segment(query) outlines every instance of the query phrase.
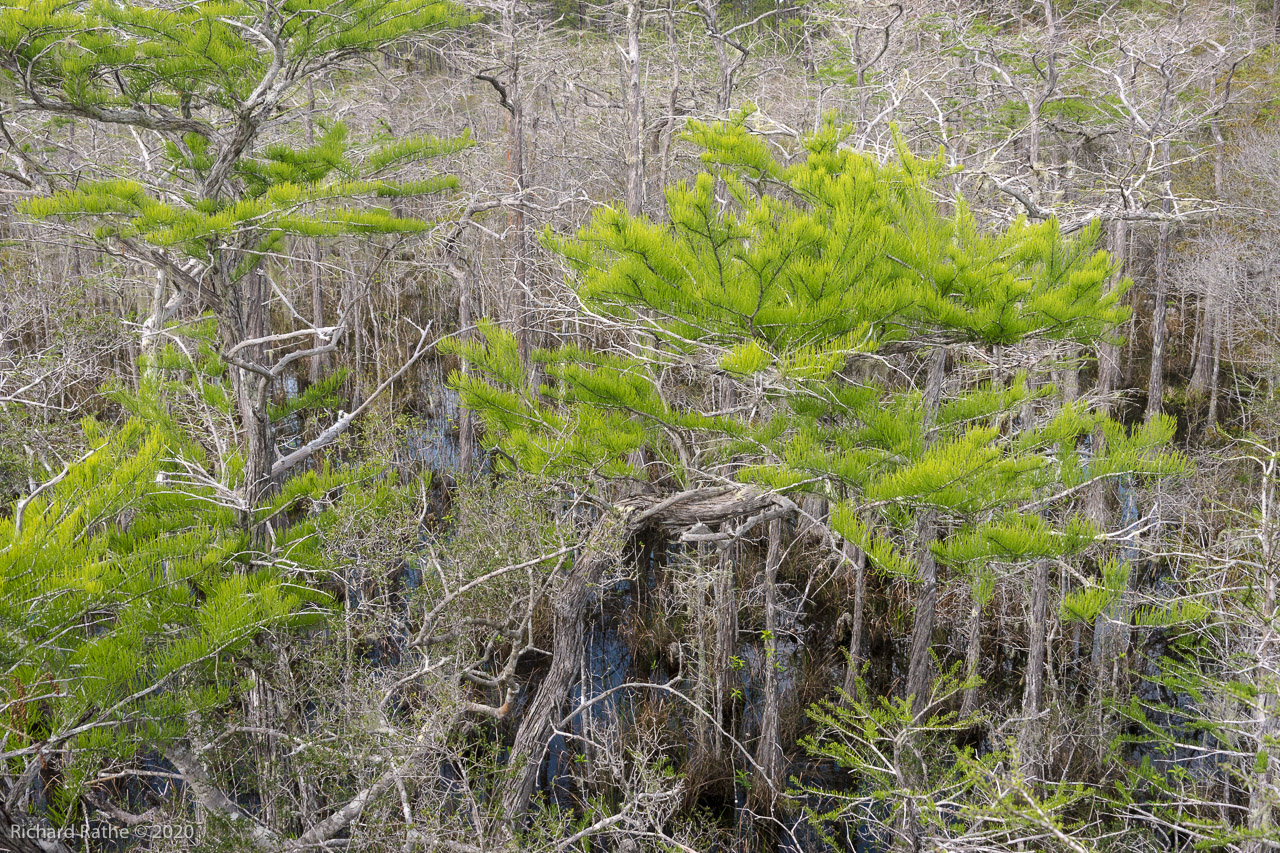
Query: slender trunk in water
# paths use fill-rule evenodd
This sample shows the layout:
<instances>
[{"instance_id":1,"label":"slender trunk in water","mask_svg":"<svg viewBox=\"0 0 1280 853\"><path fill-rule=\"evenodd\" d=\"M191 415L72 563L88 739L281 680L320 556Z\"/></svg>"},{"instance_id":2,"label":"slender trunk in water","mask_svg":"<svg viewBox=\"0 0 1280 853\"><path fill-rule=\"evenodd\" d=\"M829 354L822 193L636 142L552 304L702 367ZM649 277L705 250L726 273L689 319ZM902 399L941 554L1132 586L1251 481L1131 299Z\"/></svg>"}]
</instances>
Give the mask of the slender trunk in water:
<instances>
[{"instance_id":1,"label":"slender trunk in water","mask_svg":"<svg viewBox=\"0 0 1280 853\"><path fill-rule=\"evenodd\" d=\"M738 628L737 615L738 610L733 557L737 548L730 546L720 551L713 583L714 648L713 667L713 717L722 727L726 723L725 704L731 690L729 680L734 670L732 664L737 641ZM722 739L717 732L711 732L712 755L720 756L723 748Z\"/></svg>"},{"instance_id":2,"label":"slender trunk in water","mask_svg":"<svg viewBox=\"0 0 1280 853\"><path fill-rule=\"evenodd\" d=\"M1262 687L1251 703L1259 758L1249 783L1250 800L1247 826L1258 837L1245 848L1250 853L1274 853L1280 846L1265 839L1275 838L1276 754L1274 742L1277 732L1274 692L1263 687L1270 680L1274 662L1272 647L1277 616L1277 577L1274 563L1276 556L1274 549L1277 534L1274 520L1276 461L1273 457L1264 464L1260 496L1260 536L1262 564L1265 572L1262 618L1254 655L1254 683Z\"/></svg>"},{"instance_id":3,"label":"slender trunk in water","mask_svg":"<svg viewBox=\"0 0 1280 853\"><path fill-rule=\"evenodd\" d=\"M777 573L781 559L782 524L779 518L768 523L768 542L765 570L764 699L761 721L761 728L756 759L762 771L757 775L762 777L752 789L758 807L771 814L783 780L783 760L780 730L780 716L777 601L776 588Z\"/></svg>"},{"instance_id":4,"label":"slender trunk in water","mask_svg":"<svg viewBox=\"0 0 1280 853\"><path fill-rule=\"evenodd\" d=\"M863 661L862 638L864 626L866 583L866 554L851 543L845 542L844 552L852 567L854 574L854 594L850 618L849 663L846 669L841 704L847 704L847 699L857 699L857 687L862 674Z\"/></svg>"},{"instance_id":5,"label":"slender trunk in water","mask_svg":"<svg viewBox=\"0 0 1280 853\"><path fill-rule=\"evenodd\" d=\"M1170 226L1167 221L1161 221L1158 230L1155 265L1156 281L1155 303L1152 312L1152 359L1149 377L1149 389L1146 418L1148 423L1163 413L1165 351L1167 340L1167 315ZM1168 185L1170 178L1170 144L1166 141L1160 146L1165 192L1161 202L1161 211L1167 215L1171 211Z\"/></svg>"},{"instance_id":6,"label":"slender trunk in water","mask_svg":"<svg viewBox=\"0 0 1280 853\"><path fill-rule=\"evenodd\" d=\"M978 593L976 580L971 586L971 605L968 620L964 675L967 680L977 675L980 661L983 602ZM969 716L977 710L978 684L964 690L961 711L961 717Z\"/></svg>"},{"instance_id":7,"label":"slender trunk in water","mask_svg":"<svg viewBox=\"0 0 1280 853\"><path fill-rule=\"evenodd\" d=\"M937 537L936 513L926 508L919 513L916 526L916 557L920 572L911 640L906 695L911 697L913 711L918 713L925 707L930 691L931 669L929 653L935 624L935 613L937 597L937 566L930 547ZM925 447L932 443L929 432L935 422L940 403L942 385L945 377L947 348L939 346L933 352L929 363L924 396L924 411L922 417Z\"/></svg>"},{"instance_id":8,"label":"slender trunk in water","mask_svg":"<svg viewBox=\"0 0 1280 853\"><path fill-rule=\"evenodd\" d=\"M1046 643L1050 565L1048 559L1036 562L1032 577L1030 611L1028 615L1029 647L1024 686L1022 714L1023 718L1019 747L1021 753L1023 770L1029 780L1036 781L1043 778L1044 746L1042 739L1043 727L1040 720L1043 704L1043 689L1046 655Z\"/></svg>"}]
</instances>

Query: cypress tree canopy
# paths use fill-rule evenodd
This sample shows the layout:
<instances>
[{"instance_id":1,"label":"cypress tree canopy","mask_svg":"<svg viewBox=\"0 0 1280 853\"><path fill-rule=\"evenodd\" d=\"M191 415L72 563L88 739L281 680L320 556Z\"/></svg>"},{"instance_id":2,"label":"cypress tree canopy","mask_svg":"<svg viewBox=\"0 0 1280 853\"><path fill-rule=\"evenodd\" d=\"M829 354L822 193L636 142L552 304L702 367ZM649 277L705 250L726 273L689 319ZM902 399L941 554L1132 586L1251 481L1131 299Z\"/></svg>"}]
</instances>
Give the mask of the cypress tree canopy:
<instances>
[{"instance_id":1,"label":"cypress tree canopy","mask_svg":"<svg viewBox=\"0 0 1280 853\"><path fill-rule=\"evenodd\" d=\"M786 164L746 128L745 113L733 122L691 125L686 137L701 147L704 172L667 190L665 223L605 208L575 237L546 236L563 259L582 314L598 322L620 345L606 348L575 341L532 354L547 381L530 388L513 337L493 326L483 327L483 340L450 344L474 369L451 380L510 459L523 468L563 477L642 479L659 488L737 485L778 495L813 492L832 501L832 531L863 548L882 569L912 575L915 560L901 548L916 513L928 509L950 520L953 535L931 546L938 557L959 564L1022 560L1082 548L1094 535L1089 524L1064 510L1085 483L1099 477L1176 469L1181 462L1157 449L1171 436L1172 422L1158 420L1129 434L1079 400L1058 408L1051 416L1011 428L1020 411L1054 393L1052 386L1030 387L1023 373L971 381L957 374L945 383L933 413L922 385L927 356L945 346L954 359L1052 344L1101 342L1127 316L1109 255L1095 249L1099 226L1066 236L1054 220L991 229L978 226L962 201L944 203L934 194L945 163L900 151L896 162L884 162L841 146L845 131L831 124L805 140L798 157ZM1106 435L1106 453L1081 457L1095 429ZM641 450L650 455L646 471L635 466Z\"/></svg>"},{"instance_id":2,"label":"cypress tree canopy","mask_svg":"<svg viewBox=\"0 0 1280 853\"><path fill-rule=\"evenodd\" d=\"M429 136L371 139L358 144L341 122L325 123L315 143L301 147L272 140L279 125L294 120L290 99L308 78L411 35L419 36L464 23L467 19L455 5L441 0L340 0L336 2L133 4L104 2L7 4L0 18L0 64L20 95L16 108L157 132L164 138L163 170L143 177L96 176L67 185L56 175L45 175L53 192L26 205L31 216L91 220L97 238L133 239L208 262L221 247L269 250L284 233L315 237L422 231L427 223L389 213L377 201L433 193L456 186L454 177L429 174L413 167L471 144L467 136L443 141Z\"/></svg>"},{"instance_id":3,"label":"cypress tree canopy","mask_svg":"<svg viewBox=\"0 0 1280 853\"><path fill-rule=\"evenodd\" d=\"M163 751L204 713L223 707L245 683L233 664L266 632L314 624L334 602L330 594L308 583L308 574L331 567L319 544L334 498L365 474L324 466L289 479L271 501L253 508L254 521L271 529L266 541L257 541L241 523L242 501L225 480L209 474L217 466L195 435L233 410L225 367L211 348L212 321L187 331L197 357L173 345L156 354L139 393L111 392L128 417L116 428L86 418L82 427L89 450L0 519L0 660L6 673L6 743L2 757L16 775L63 751L76 758L49 793L53 818L74 821L82 783L105 761L122 761ZM197 417L170 402L185 391L189 393ZM231 458L232 468L243 467L243 459Z\"/></svg>"}]
</instances>

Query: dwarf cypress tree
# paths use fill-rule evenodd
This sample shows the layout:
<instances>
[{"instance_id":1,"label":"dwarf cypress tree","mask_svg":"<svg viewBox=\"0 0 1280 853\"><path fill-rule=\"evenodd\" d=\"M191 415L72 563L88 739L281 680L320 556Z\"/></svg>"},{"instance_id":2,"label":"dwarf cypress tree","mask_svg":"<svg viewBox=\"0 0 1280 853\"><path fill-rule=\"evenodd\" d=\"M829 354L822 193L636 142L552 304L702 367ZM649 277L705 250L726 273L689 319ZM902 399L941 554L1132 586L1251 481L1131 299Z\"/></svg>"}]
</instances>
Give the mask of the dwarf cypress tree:
<instances>
[{"instance_id":1,"label":"dwarf cypress tree","mask_svg":"<svg viewBox=\"0 0 1280 853\"><path fill-rule=\"evenodd\" d=\"M300 570L320 565L316 534L327 498L347 477L323 468L287 480L291 468L352 422L348 415L307 446L277 459L271 422L284 414L270 405L271 387L295 361L336 348L343 327L271 329L268 259L293 239L374 238L423 232L429 223L394 212L389 205L450 189L457 182L433 169L432 160L469 145L468 138L354 138L344 123L319 120L319 132L303 145L297 91L310 79L409 37L421 37L466 22L458 7L444 0L328 0L167 3L18 0L0 7L0 66L9 88L5 110L55 135L68 123L93 125L143 150L141 161L98 159L65 173L9 124L2 128L17 166L12 175L32 189L24 212L80 232L104 251L156 269L175 292L146 324L160 338L183 341L190 350L161 349L144 366L141 394L118 397L130 419L117 429L86 423L87 454L0 521L0 652L5 672L6 773L18 781L7 804L29 805L29 790L57 793L42 809L53 818L75 819L81 785L104 761L167 750L200 710L220 707L240 685L231 662L262 630L290 623L328 598L308 587ZM317 403L335 383L316 385L301 403ZM56 784L31 785L41 766ZM181 327L164 325L179 313Z\"/></svg>"},{"instance_id":2,"label":"dwarf cypress tree","mask_svg":"<svg viewBox=\"0 0 1280 853\"><path fill-rule=\"evenodd\" d=\"M160 161L142 172L125 164L90 164L88 174L63 175L26 145L14 149L36 194L25 207L29 215L78 224L107 251L144 263L164 274L190 310L211 312L217 319L222 355L230 363L245 467L240 489L250 507L279 474L267 405L268 386L300 352L272 361L261 339L269 335L264 260L290 236L328 238L421 232L428 223L389 211L386 201L438 192L456 184L426 167L430 160L468 145L468 139L415 138L354 140L341 122L329 123L314 144L301 145L295 94L307 80L406 38L423 36L465 22L459 8L446 0L257 0L174 4L20 0L0 8L0 66L15 94L12 110L130 129L161 141ZM333 349L342 323L289 341L315 340L314 353Z\"/></svg>"},{"instance_id":3,"label":"dwarf cypress tree","mask_svg":"<svg viewBox=\"0 0 1280 853\"><path fill-rule=\"evenodd\" d=\"M323 467L289 478L272 498L254 507L250 529L241 524L241 505L230 485L232 472L219 473L195 433L230 417L234 406L224 363L218 358L213 320L184 330L183 347L167 346L148 365L140 393L112 392L128 417L116 428L86 418L83 428L88 451L0 519L0 714L7 735L0 754L12 783L6 794L8 811L0 814L0 834L44 817L71 828L83 823L102 767L133 767L141 760L169 754L191 725L225 708L245 685L243 659L263 633L310 624L323 617L333 598L306 580L332 564L319 546L334 498L369 472ZM250 530L260 526L270 532L256 541Z\"/></svg>"},{"instance_id":4,"label":"dwarf cypress tree","mask_svg":"<svg viewBox=\"0 0 1280 853\"><path fill-rule=\"evenodd\" d=\"M490 325L479 341L450 344L475 369L452 377L466 404L478 411L508 464L585 484L609 497L612 482L629 481L632 525L657 523L681 541L730 545L773 517L798 511L797 495L816 494L830 503L825 536L834 550L846 542L864 552L878 571L912 581L917 592L904 695L914 713L929 712L931 645L939 563L979 582L983 573L1036 566L1039 585L1048 585L1047 560L1082 550L1097 533L1072 502L1086 483L1132 471L1158 473L1179 464L1160 450L1173 428L1163 419L1129 434L1081 400L1030 419L1025 413L1045 410L1052 386L1034 386L1024 371L947 369L950 363L988 358L995 365L1059 341L1090 344L1106 337L1126 315L1108 255L1094 250L1098 226L1067 236L1054 220L981 228L960 200L945 208L931 192L945 164L903 152L891 163L841 147L844 132L832 124L806 140L798 161L785 165L739 120L690 126L687 137L701 147L705 172L666 190L666 222L605 208L575 237L546 237L563 259L584 316L620 345L606 350L585 339L533 353L546 382L530 386L513 337ZM527 718L516 741L516 758L536 756L544 731ZM1082 452L1096 427L1108 436L1106 456ZM531 787L527 778L508 806L523 807ZM1041 701L1029 671L1027 703ZM549 676L538 694L565 687Z\"/></svg>"}]
</instances>

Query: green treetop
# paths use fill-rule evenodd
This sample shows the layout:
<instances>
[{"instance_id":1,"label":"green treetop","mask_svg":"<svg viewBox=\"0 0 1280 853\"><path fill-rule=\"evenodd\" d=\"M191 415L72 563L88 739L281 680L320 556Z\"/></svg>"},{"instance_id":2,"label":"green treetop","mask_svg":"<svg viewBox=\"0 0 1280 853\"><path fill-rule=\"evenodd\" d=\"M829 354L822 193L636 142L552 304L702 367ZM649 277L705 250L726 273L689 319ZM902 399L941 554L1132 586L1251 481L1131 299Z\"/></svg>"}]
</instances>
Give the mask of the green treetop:
<instances>
[{"instance_id":1,"label":"green treetop","mask_svg":"<svg viewBox=\"0 0 1280 853\"><path fill-rule=\"evenodd\" d=\"M303 118L295 111L298 91L310 78L407 37L418 37L464 23L459 7L443 0L324 0L317 2L198 2L183 4L92 2L53 3L21 0L0 7L0 66L15 93L11 110L131 129L144 149L159 144L159 158L144 155L145 162L96 163L87 174L63 175L31 146L14 144L24 181L37 192L25 208L32 216L75 223L109 251L146 263L164 273L188 309L216 315L223 356L232 364L245 466L242 490L251 504L280 473L267 412L267 389L286 365L304 356L297 344L313 340L312 353L334 348L344 322L290 339L295 349L272 364L259 340L270 334L265 306L270 294L261 274L265 259L289 236L320 238L410 233L426 230L428 223L391 212L388 201L454 187L454 178L433 173L428 162L470 144L468 140L422 137L353 140L342 123L323 123L313 143L300 145Z\"/></svg>"},{"instance_id":2,"label":"green treetop","mask_svg":"<svg viewBox=\"0 0 1280 853\"><path fill-rule=\"evenodd\" d=\"M1029 500L1043 488L1130 469L1168 432L1164 423L1131 438L1120 435L1110 456L1082 465L1073 446L1098 423L1084 404L1069 406L1039 428L1012 430L1007 416L1050 388L1031 389L1022 374L947 390L931 402L910 374L934 348L969 344L980 350L1058 339L1097 342L1126 317L1107 254L1093 251L1097 226L1068 238L1054 222L1017 222L1001 231L981 230L961 203L946 215L930 190L944 163L903 154L899 163L885 163L840 147L841 131L832 126L805 141L806 157L790 167L777 161L762 142L737 123L692 126L688 136L702 146L707 172L667 190L668 223L605 209L573 239L547 238L568 264L584 312L627 338L625 347L604 351L576 343L534 353L549 382L530 389L508 336L489 327L482 343L450 345L479 370L453 379L468 403L482 414L494 440L521 466L551 474L591 471L607 476L643 477L628 461L634 451L647 447L681 485L728 479L784 491L802 489L884 509L928 506L972 512Z\"/></svg>"}]
</instances>

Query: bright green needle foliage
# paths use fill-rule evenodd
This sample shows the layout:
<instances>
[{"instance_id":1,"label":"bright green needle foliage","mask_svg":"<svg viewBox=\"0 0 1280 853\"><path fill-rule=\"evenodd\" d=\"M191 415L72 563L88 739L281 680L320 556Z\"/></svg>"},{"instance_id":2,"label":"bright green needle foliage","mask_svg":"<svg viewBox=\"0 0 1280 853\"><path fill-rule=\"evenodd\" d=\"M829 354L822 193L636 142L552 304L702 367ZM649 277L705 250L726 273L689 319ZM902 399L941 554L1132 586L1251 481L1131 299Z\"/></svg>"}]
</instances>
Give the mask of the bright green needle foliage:
<instances>
[{"instance_id":1,"label":"bright green needle foliage","mask_svg":"<svg viewBox=\"0 0 1280 853\"><path fill-rule=\"evenodd\" d=\"M397 40L466 23L458 7L442 0L344 0L313 2L201 2L173 5L100 2L50 3L39 0L0 6L0 64L30 101L24 108L161 132L165 141L164 188L127 178L88 181L28 204L27 211L37 217L87 218L100 222L98 237L137 238L207 260L211 250L236 235L244 246L261 244L280 234L320 236L418 231L427 224L388 213L375 200L434 193L455 186L453 177L413 174L413 167L468 146L469 139L410 138L356 145L341 122L331 124L313 145L302 147L277 141L260 148L262 130L306 78Z\"/></svg>"},{"instance_id":2,"label":"bright green needle foliage","mask_svg":"<svg viewBox=\"0 0 1280 853\"><path fill-rule=\"evenodd\" d=\"M1055 220L1033 225L1021 221L1000 234L980 231L966 209L945 216L930 193L930 181L944 170L942 159L920 160L901 150L899 163L887 164L839 147L845 131L832 125L806 141L807 157L795 166L783 166L772 157L764 142L737 124L693 125L688 137L704 147L708 172L667 191L668 223L656 223L607 209L575 240L552 240L579 274L579 292L590 304L615 313L655 312L672 345L694 340L731 347L750 341L774 357L749 359L755 371L766 366L814 379L843 365L850 353L877 351L889 343L931 334L942 340L1010 344L1034 335L1094 340L1124 318L1119 289L1105 292L1111 270L1108 256L1093 252L1097 226L1071 240L1063 237Z\"/></svg>"},{"instance_id":3,"label":"bright green needle foliage","mask_svg":"<svg viewBox=\"0 0 1280 853\"><path fill-rule=\"evenodd\" d=\"M1079 403L1023 424L1019 415L1028 405L1047 409L1053 386L1029 387L1025 374L947 383L931 419L923 390L921 356L942 345L959 354L1057 341L1098 342L1126 317L1108 255L1094 250L1098 227L1068 237L1053 220L1033 225L1020 220L1001 230L979 228L961 201L945 211L931 191L945 164L900 151L897 162L883 162L840 146L844 131L832 125L804 141L804 157L789 165L778 161L741 118L733 122L691 126L687 137L701 146L707 171L668 190L666 223L607 208L574 238L547 236L572 271L572 284L586 309L629 333L627 347L600 354L571 344L533 354L548 381L539 389L528 388L513 339L495 327L484 327L482 340L451 346L477 369L453 379L467 404L480 412L494 440L523 468L558 475L642 476L628 461L642 447L679 486L731 479L773 491L814 491L832 502L831 529L864 549L884 572L914 575L910 532L920 511L937 512L955 537L933 548L937 557L964 569L1070 553L1092 541L1096 531L1070 515L1070 498L1091 478L1178 471L1182 460L1164 451L1173 423L1160 420L1131 434ZM1107 437L1107 454L1083 455L1084 439L1098 429Z\"/></svg>"},{"instance_id":4,"label":"bright green needle foliage","mask_svg":"<svg viewBox=\"0 0 1280 853\"><path fill-rule=\"evenodd\" d=\"M191 404L214 417L228 409L225 369L206 340L192 339L184 351L170 346L150 362L140 395L115 394L130 416L118 429L87 419L82 426L89 451L40 491L0 518L0 666L6 674L0 685L7 771L17 777L44 755L64 750L74 761L61 769L57 797L69 807L79 802L78 787L107 761L122 761L161 749L202 713L224 706L242 686L236 661L263 632L307 626L323 618L333 598L306 583L306 575L332 566L320 545L338 496L351 493L368 472L318 468L288 479L273 498L251 510L256 526L270 526L268 541L256 541L241 520L245 510L233 488L240 471L233 465L220 472L180 419L186 412L180 401L166 405L160 401L184 388ZM208 321L190 331L213 334Z\"/></svg>"},{"instance_id":5,"label":"bright green needle foliage","mask_svg":"<svg viewBox=\"0 0 1280 853\"><path fill-rule=\"evenodd\" d=\"M8 675L4 688L11 773L20 773L30 757L22 752L37 745L75 747L77 756L106 751L121 758L182 731L186 713L225 699L236 684L228 669L219 674L218 665L264 629L295 622L325 597L292 583L275 567L262 567L231 509L221 507L214 489L180 485L183 469L170 458L189 449L191 444L159 425L134 418L114 433L87 421L84 432L94 451L68 468L64 478L24 507L19 528L14 518L0 522L0 658Z\"/></svg>"},{"instance_id":6,"label":"bright green needle foliage","mask_svg":"<svg viewBox=\"0 0 1280 853\"><path fill-rule=\"evenodd\" d=\"M282 3L225 1L176 4L18 0L5 3L0 18L0 45L7 67L24 70L28 84L48 89L40 108L67 112L89 109L105 120L130 117L113 111L164 106L183 115L209 105L232 111L251 103L262 89L318 71L410 35L430 32L465 21L457 6L441 0L288 0ZM211 130L201 120L173 115L154 122L165 127L184 121L197 133Z\"/></svg>"},{"instance_id":7,"label":"bright green needle foliage","mask_svg":"<svg viewBox=\"0 0 1280 853\"><path fill-rule=\"evenodd\" d=\"M128 180L96 181L27 202L23 210L34 217L97 221L96 238L135 238L156 246L177 248L182 254L208 262L222 240L252 240L258 250L265 251L283 234L311 237L418 232L430 227L426 221L396 216L376 205L356 206L360 201L435 193L457 186L453 175L398 181L367 176L386 149L375 147L365 152L348 145L345 126L337 122L317 145L299 150L271 145L260 159L244 159L233 172L245 189L239 200L204 201L194 180L182 203L163 201L140 182ZM468 136L452 140L421 140L415 156L423 159L457 151L471 144ZM171 149L170 162L176 167L189 165L181 153ZM199 178L200 169L191 169L191 178Z\"/></svg>"}]
</instances>

